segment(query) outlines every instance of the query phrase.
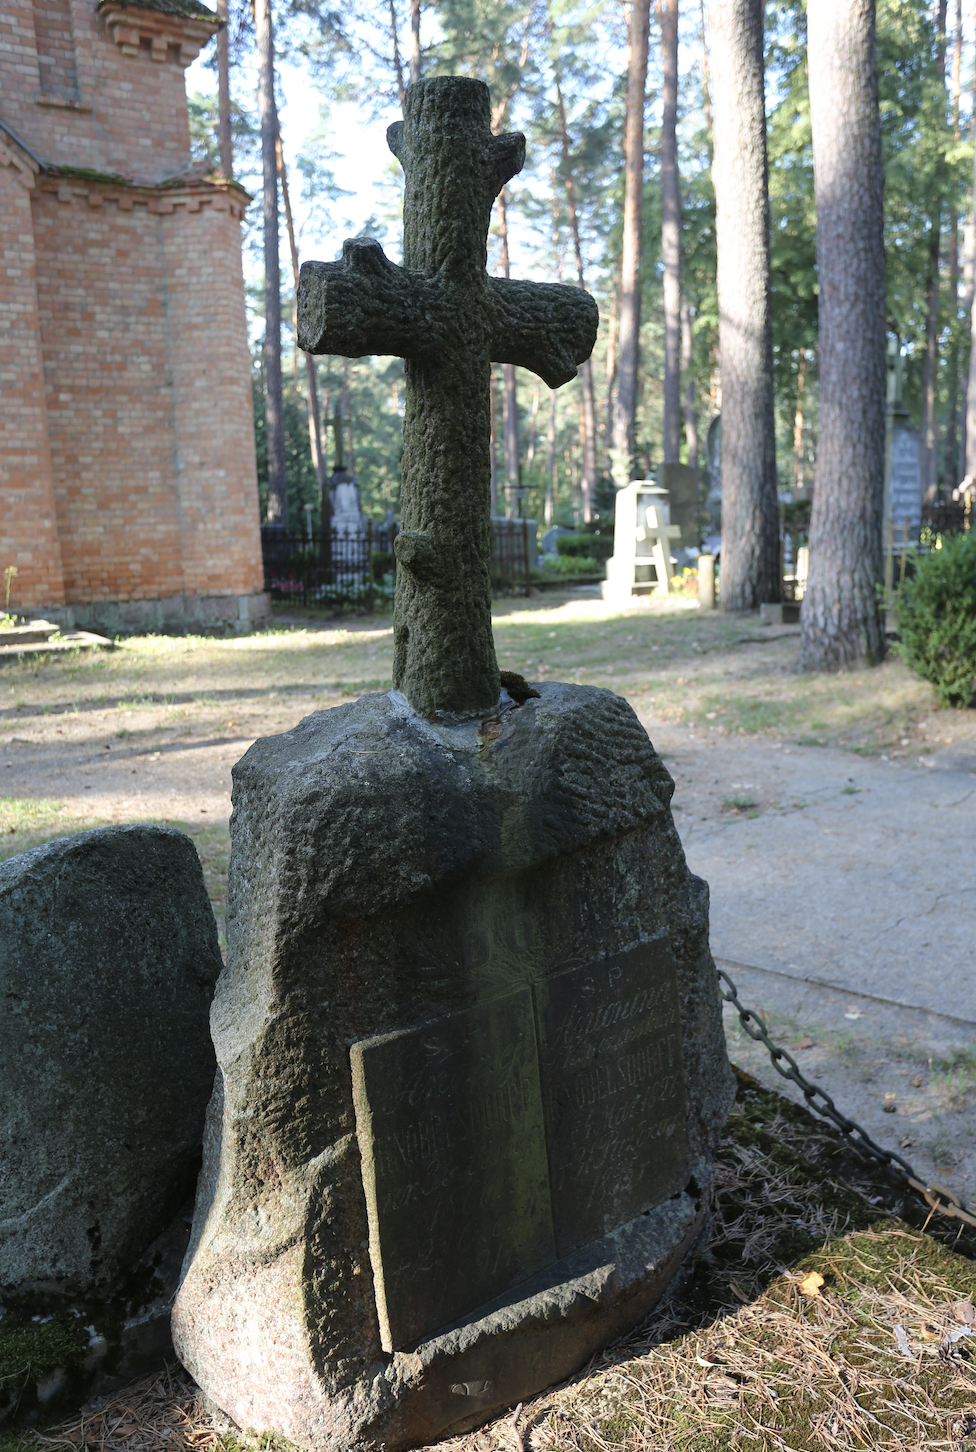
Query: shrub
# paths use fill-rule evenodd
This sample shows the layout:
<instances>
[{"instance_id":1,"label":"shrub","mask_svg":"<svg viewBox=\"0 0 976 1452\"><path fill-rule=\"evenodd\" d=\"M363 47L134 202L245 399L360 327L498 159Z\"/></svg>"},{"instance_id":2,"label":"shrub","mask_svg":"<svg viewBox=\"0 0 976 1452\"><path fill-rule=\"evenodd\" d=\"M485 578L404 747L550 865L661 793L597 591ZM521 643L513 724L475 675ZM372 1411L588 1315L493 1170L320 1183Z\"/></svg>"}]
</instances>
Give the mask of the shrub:
<instances>
[{"instance_id":1,"label":"shrub","mask_svg":"<svg viewBox=\"0 0 976 1452\"><path fill-rule=\"evenodd\" d=\"M542 556L542 563L536 567L534 573L539 577L550 575L568 576L583 575L597 575L602 577L605 573L605 561L579 556Z\"/></svg>"},{"instance_id":2,"label":"shrub","mask_svg":"<svg viewBox=\"0 0 976 1452\"><path fill-rule=\"evenodd\" d=\"M559 535L556 540L556 546L559 557L582 558L601 561L608 559L613 554L613 543L612 536L600 536L586 533Z\"/></svg>"},{"instance_id":3,"label":"shrub","mask_svg":"<svg viewBox=\"0 0 976 1452\"><path fill-rule=\"evenodd\" d=\"M949 705L966 707L976 698L976 532L945 536L940 549L916 557L914 574L904 585L895 603L899 637L896 649L912 670L932 683L940 700Z\"/></svg>"}]
</instances>

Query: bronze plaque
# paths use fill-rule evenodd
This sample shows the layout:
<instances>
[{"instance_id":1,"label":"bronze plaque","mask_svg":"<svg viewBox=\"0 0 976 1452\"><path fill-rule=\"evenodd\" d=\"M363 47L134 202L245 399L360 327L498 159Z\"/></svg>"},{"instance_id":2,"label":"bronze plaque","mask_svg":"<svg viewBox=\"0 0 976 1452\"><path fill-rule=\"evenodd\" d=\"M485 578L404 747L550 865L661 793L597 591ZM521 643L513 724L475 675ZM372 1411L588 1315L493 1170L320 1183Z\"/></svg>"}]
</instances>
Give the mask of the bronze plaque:
<instances>
[{"instance_id":1,"label":"bronze plaque","mask_svg":"<svg viewBox=\"0 0 976 1452\"><path fill-rule=\"evenodd\" d=\"M536 1036L530 988L524 986L430 1024L358 1042L351 1047L354 1100L368 1210L371 1257L383 1348L388 1352L412 1344L524 1280L555 1260Z\"/></svg>"},{"instance_id":2,"label":"bronze plaque","mask_svg":"<svg viewBox=\"0 0 976 1452\"><path fill-rule=\"evenodd\" d=\"M598 963L568 970L535 986L556 1247L561 1258L647 1211L684 1187L689 1175L680 1018L675 967L667 938L641 944Z\"/></svg>"}]
</instances>

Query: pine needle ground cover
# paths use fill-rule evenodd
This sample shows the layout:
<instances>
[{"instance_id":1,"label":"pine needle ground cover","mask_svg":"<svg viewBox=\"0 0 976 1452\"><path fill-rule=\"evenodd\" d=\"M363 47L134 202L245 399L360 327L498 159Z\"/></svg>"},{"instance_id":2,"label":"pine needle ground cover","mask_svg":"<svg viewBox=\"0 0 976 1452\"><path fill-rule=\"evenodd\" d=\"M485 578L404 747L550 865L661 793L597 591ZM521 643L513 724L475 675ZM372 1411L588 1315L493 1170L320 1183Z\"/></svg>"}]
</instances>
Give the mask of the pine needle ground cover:
<instances>
[{"instance_id":1,"label":"pine needle ground cover","mask_svg":"<svg viewBox=\"0 0 976 1452\"><path fill-rule=\"evenodd\" d=\"M823 1123L740 1072L738 1094L718 1163L711 1226L698 1263L668 1301L631 1335L609 1348L577 1377L479 1431L440 1444L445 1452L518 1452L549 1447L576 1452L713 1452L733 1448L802 1452L852 1448L973 1450L976 1438L976 1236L933 1218ZM95 1403L61 1426L0 1439L2 1452L21 1446L69 1451L81 1447L139 1452L286 1452L280 1439L234 1428L212 1410L183 1371L174 1369Z\"/></svg>"}]
</instances>

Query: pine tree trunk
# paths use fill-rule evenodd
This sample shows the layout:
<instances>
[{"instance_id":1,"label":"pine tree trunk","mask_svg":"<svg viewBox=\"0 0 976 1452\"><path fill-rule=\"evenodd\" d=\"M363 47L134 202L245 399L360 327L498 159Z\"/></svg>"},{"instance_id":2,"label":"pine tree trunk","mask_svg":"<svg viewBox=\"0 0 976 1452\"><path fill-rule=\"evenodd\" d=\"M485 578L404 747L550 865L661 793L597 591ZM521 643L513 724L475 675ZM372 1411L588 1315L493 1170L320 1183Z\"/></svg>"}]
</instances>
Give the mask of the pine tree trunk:
<instances>
[{"instance_id":1,"label":"pine tree trunk","mask_svg":"<svg viewBox=\"0 0 976 1452\"><path fill-rule=\"evenodd\" d=\"M547 527L553 524L555 493L556 443L557 403L555 390L550 389L550 407L547 437L546 488L544 511L544 520Z\"/></svg>"},{"instance_id":2,"label":"pine tree trunk","mask_svg":"<svg viewBox=\"0 0 976 1452\"><path fill-rule=\"evenodd\" d=\"M957 326L959 299L959 215L953 198L949 213L949 292L953 320L945 449L943 457L944 497L948 497L959 478L956 472L959 443L959 409L960 359L959 334ZM961 139L960 120L962 28L962 0L956 0L952 74L952 107L953 139L957 143Z\"/></svg>"},{"instance_id":3,"label":"pine tree trunk","mask_svg":"<svg viewBox=\"0 0 976 1452\"><path fill-rule=\"evenodd\" d=\"M692 369L692 342L691 310L687 301L683 300L681 306L681 362L685 380L683 412L688 465L694 470L696 491L698 487L698 420L694 377Z\"/></svg>"},{"instance_id":4,"label":"pine tree trunk","mask_svg":"<svg viewBox=\"0 0 976 1452\"><path fill-rule=\"evenodd\" d=\"M422 78L422 57L420 36L421 0L410 0L411 32L409 58L410 85L415 84Z\"/></svg>"},{"instance_id":5,"label":"pine tree trunk","mask_svg":"<svg viewBox=\"0 0 976 1452\"><path fill-rule=\"evenodd\" d=\"M819 411L818 444L810 540L810 572L801 610L801 670L827 670L882 659L885 643L878 597L882 578L882 525L886 391L886 326L883 221L883 168L876 68L874 0L819 0L808 11L808 58L815 183L819 285Z\"/></svg>"},{"instance_id":6,"label":"pine tree trunk","mask_svg":"<svg viewBox=\"0 0 976 1452\"><path fill-rule=\"evenodd\" d=\"M265 398L268 470L268 523L287 529L288 511L281 366L281 321L276 140L277 133L274 94L274 50L271 0L255 0L255 19L259 65L258 95L261 133L263 183L263 222L265 278L265 325L264 356L266 387Z\"/></svg>"},{"instance_id":7,"label":"pine tree trunk","mask_svg":"<svg viewBox=\"0 0 976 1452\"><path fill-rule=\"evenodd\" d=\"M635 475L636 463L635 425L639 358L640 306L640 267L644 162L644 111L648 54L649 0L631 0L628 33L628 65L624 144L624 206L621 269L621 285L617 361L617 384L613 423L613 462L615 482L619 488Z\"/></svg>"},{"instance_id":8,"label":"pine tree trunk","mask_svg":"<svg viewBox=\"0 0 976 1452\"><path fill-rule=\"evenodd\" d=\"M507 513L510 518L519 513L518 506L520 482L520 459L515 364L502 364L503 392L503 451L505 468ZM497 200L501 246L501 263L503 276L510 279L510 259L508 243L507 210L507 197L504 187L499 194Z\"/></svg>"},{"instance_id":9,"label":"pine tree trunk","mask_svg":"<svg viewBox=\"0 0 976 1452\"><path fill-rule=\"evenodd\" d=\"M665 463L680 461L681 401L680 397L681 303L681 219L676 130L678 89L678 0L662 0L661 14L663 80L663 114L660 151L661 177L664 343L663 426L663 459Z\"/></svg>"},{"instance_id":10,"label":"pine tree trunk","mask_svg":"<svg viewBox=\"0 0 976 1452\"><path fill-rule=\"evenodd\" d=\"M769 219L763 61L763 0L710 0L708 11L714 129L713 175L716 201L717 272L722 403L722 519L721 606L724 611L749 610L782 597L775 450L769 257Z\"/></svg>"},{"instance_id":11,"label":"pine tree trunk","mask_svg":"<svg viewBox=\"0 0 976 1452\"><path fill-rule=\"evenodd\" d=\"M221 173L229 180L233 178L233 155L232 122L229 80L228 0L217 0L216 8L218 16L224 23L216 37L216 53L218 84L218 135Z\"/></svg>"},{"instance_id":12,"label":"pine tree trunk","mask_svg":"<svg viewBox=\"0 0 976 1452\"><path fill-rule=\"evenodd\" d=\"M934 497L938 481L938 432L936 395L938 371L938 357L941 229L942 223L942 193L944 189L944 168L940 163L936 173L937 192L930 220L928 259L926 326L922 387L922 445L921 452L923 497ZM937 22L938 54L937 70L940 82L945 85L945 35L947 0L938 0Z\"/></svg>"},{"instance_id":13,"label":"pine tree trunk","mask_svg":"<svg viewBox=\"0 0 976 1452\"><path fill-rule=\"evenodd\" d=\"M794 494L803 489L804 481L803 437L804 429L804 403L806 356L806 348L799 348L794 423L794 440L793 444L794 460Z\"/></svg>"},{"instance_id":14,"label":"pine tree trunk","mask_svg":"<svg viewBox=\"0 0 976 1452\"><path fill-rule=\"evenodd\" d=\"M320 426L316 363L314 356L306 351L304 355L307 386L307 409L310 450L316 477L321 509L321 521L324 529L328 524L329 502ZM293 276L293 334L296 340L296 354L298 332L297 301L300 271L296 237L290 201L286 167L284 161L279 118L275 109L276 135L276 161L286 222ZM298 388L296 368L296 393Z\"/></svg>"},{"instance_id":15,"label":"pine tree trunk","mask_svg":"<svg viewBox=\"0 0 976 1452\"><path fill-rule=\"evenodd\" d=\"M583 398L582 403L585 435L582 440L581 498L583 523L589 523L592 518L593 495L596 479L596 414L591 363L589 358L578 366ZM563 180L566 194L577 272L577 283L581 289L586 290L574 180L570 159L569 135L563 95L557 70L556 75L556 88L563 168Z\"/></svg>"}]
</instances>

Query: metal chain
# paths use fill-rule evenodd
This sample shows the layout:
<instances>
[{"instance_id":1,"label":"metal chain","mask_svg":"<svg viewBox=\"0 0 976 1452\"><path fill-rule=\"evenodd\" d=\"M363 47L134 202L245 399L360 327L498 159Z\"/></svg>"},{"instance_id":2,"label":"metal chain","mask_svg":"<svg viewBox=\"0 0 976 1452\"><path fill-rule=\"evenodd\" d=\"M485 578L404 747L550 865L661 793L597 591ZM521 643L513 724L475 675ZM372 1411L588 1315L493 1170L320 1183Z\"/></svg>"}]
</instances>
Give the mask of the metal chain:
<instances>
[{"instance_id":1,"label":"metal chain","mask_svg":"<svg viewBox=\"0 0 976 1452\"><path fill-rule=\"evenodd\" d=\"M897 1153L880 1147L861 1126L838 1110L832 1098L819 1086L806 1079L793 1057L784 1049L771 1040L759 1015L741 1004L734 982L724 970L717 969L718 976L728 985L728 991L720 987L722 997L733 1005L745 1030L753 1040L763 1043L770 1055L773 1065L782 1076L793 1081L801 1089L810 1108L818 1115L830 1120L872 1158L886 1167L924 1199L934 1213L958 1220L976 1228L976 1214L950 1190L936 1183L925 1183L907 1161ZM789 1067L783 1067L783 1059Z\"/></svg>"}]
</instances>

